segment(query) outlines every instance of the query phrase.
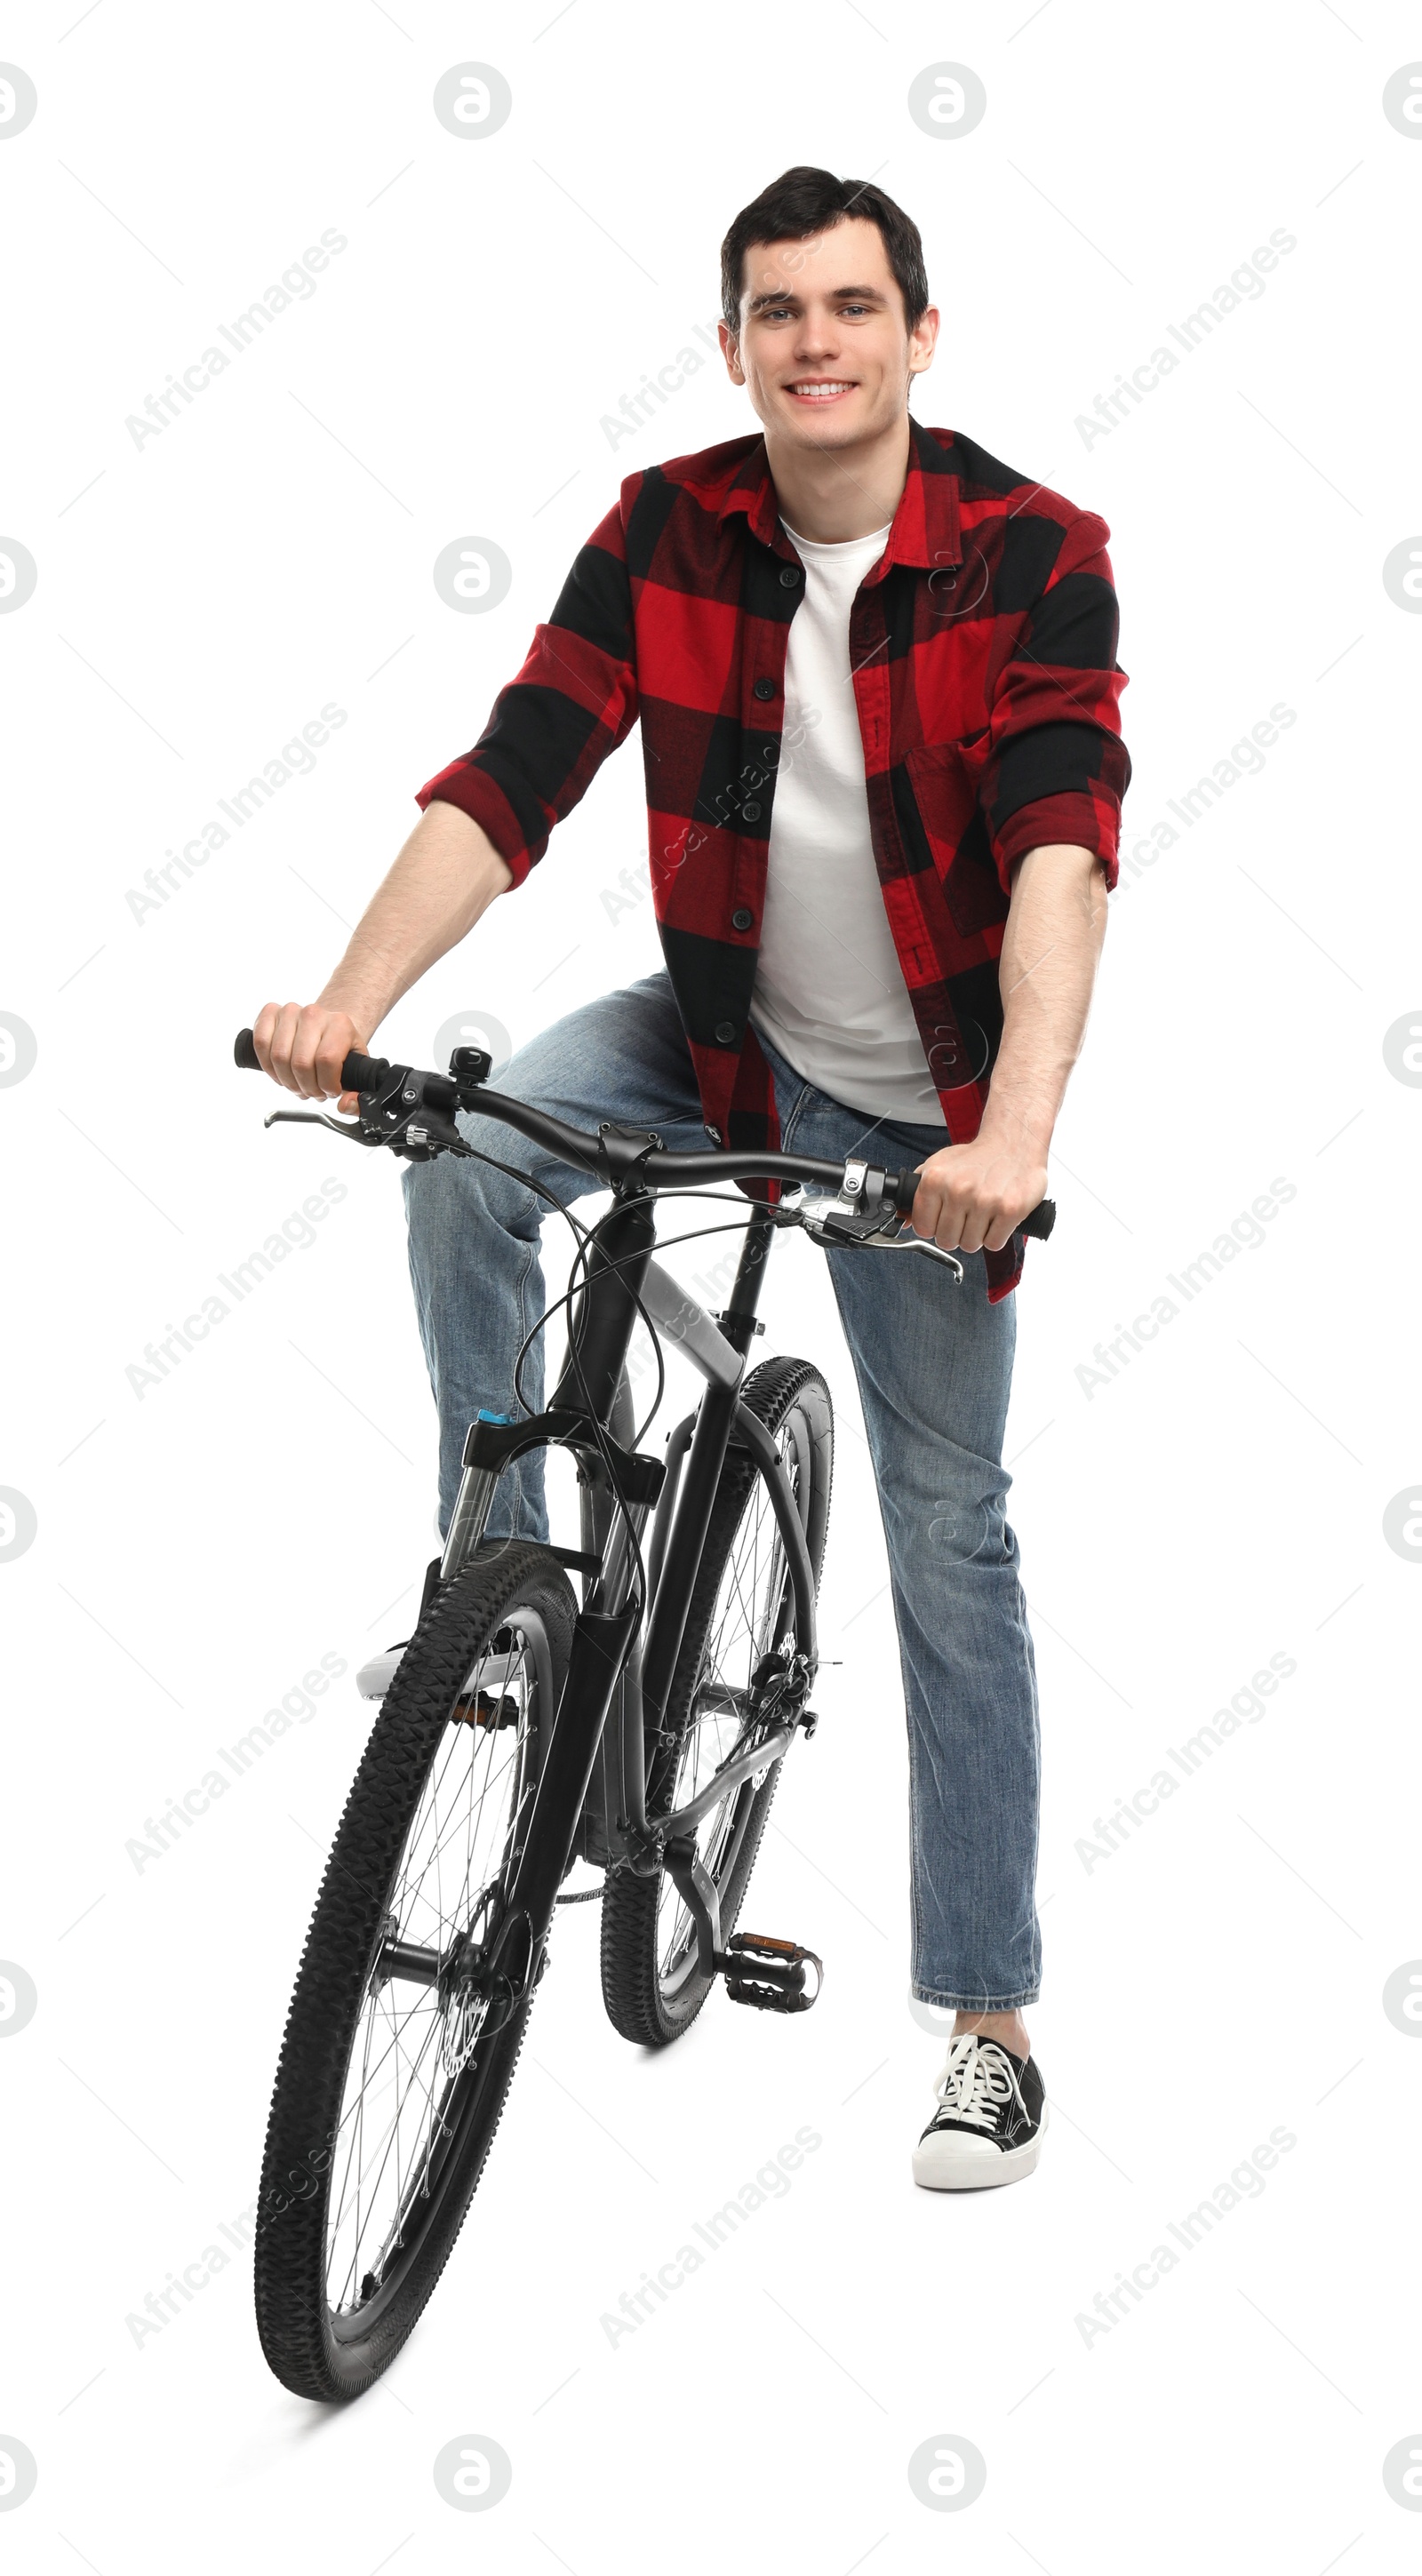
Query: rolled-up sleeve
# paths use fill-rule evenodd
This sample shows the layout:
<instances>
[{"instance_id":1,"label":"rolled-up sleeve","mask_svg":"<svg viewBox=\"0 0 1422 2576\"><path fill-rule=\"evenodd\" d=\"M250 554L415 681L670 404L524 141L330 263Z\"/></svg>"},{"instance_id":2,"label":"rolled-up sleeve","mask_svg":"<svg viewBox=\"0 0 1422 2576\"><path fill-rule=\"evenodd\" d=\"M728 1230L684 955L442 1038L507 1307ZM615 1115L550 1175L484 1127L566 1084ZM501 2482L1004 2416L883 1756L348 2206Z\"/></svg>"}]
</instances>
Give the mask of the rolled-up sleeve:
<instances>
[{"instance_id":1,"label":"rolled-up sleeve","mask_svg":"<svg viewBox=\"0 0 1422 2576\"><path fill-rule=\"evenodd\" d=\"M633 609L625 546L626 489L622 498L579 552L548 622L537 626L524 665L499 694L477 744L416 791L422 810L435 800L456 805L480 824L520 884L544 852L552 829L580 800L602 762L624 739L638 713Z\"/></svg>"},{"instance_id":2,"label":"rolled-up sleeve","mask_svg":"<svg viewBox=\"0 0 1422 2576\"><path fill-rule=\"evenodd\" d=\"M1068 843L1091 849L1104 863L1108 889L1115 886L1121 807L1131 768L1121 734L1119 703L1128 675L1117 665L1118 610L1106 544L1110 532L1100 517L1083 512L1068 524L1048 576L1039 592L1013 622L1016 629L992 694L989 751L979 791L999 878L1007 892L1014 863L1036 846Z\"/></svg>"}]
</instances>

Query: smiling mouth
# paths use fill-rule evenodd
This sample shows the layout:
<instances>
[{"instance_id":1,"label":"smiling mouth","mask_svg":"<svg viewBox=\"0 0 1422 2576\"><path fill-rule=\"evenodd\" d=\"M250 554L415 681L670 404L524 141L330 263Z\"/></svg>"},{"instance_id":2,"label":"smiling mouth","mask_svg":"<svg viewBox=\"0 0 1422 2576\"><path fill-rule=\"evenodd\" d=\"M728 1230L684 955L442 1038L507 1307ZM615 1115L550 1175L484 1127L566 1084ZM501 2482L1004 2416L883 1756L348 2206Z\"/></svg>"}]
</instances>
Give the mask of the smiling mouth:
<instances>
[{"instance_id":1,"label":"smiling mouth","mask_svg":"<svg viewBox=\"0 0 1422 2576\"><path fill-rule=\"evenodd\" d=\"M830 379L811 379L792 382L784 389L795 399L808 402L830 402L856 389L855 380Z\"/></svg>"}]
</instances>

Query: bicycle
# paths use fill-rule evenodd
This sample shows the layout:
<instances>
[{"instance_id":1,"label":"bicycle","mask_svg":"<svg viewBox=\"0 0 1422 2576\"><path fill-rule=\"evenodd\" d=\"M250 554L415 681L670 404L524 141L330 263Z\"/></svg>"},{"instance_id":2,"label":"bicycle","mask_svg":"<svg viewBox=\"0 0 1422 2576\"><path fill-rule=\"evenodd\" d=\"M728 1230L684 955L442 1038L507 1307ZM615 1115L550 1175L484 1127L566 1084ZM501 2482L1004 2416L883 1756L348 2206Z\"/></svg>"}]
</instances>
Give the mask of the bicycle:
<instances>
[{"instance_id":1,"label":"bicycle","mask_svg":"<svg viewBox=\"0 0 1422 2576\"><path fill-rule=\"evenodd\" d=\"M746 1373L772 1235L793 1225L824 1246L914 1250L963 1278L958 1258L903 1228L917 1175L775 1152L667 1152L655 1133L604 1122L593 1136L487 1088L491 1058L461 1046L443 1076L351 1052L342 1070L358 1119L279 1108L264 1123L313 1123L408 1160L475 1153L454 1122L471 1109L550 1149L613 1193L608 1212L577 1236L562 1375L542 1413L473 1423L443 1553L429 1564L413 1636L358 1677L380 1706L333 1842L298 1972L275 2079L260 2191L255 2264L257 2324L268 2366L291 2391L313 2399L350 2399L374 2384L411 2333L455 2244L508 2096L565 1877L578 1859L602 1869L601 1990L611 2023L627 2039L660 2048L685 2035L719 1976L733 2002L791 2015L818 1999L823 1963L800 1942L735 1930L783 1760L798 1734L813 1735L817 1597L834 1464L831 1393L812 1363L775 1357ZM657 1198L726 1180L799 1185L794 1199L752 1199L728 1306L712 1317L655 1260ZM485 1537L499 1473L538 1445L564 1446L577 1462L581 1547ZM637 1319L679 1347L706 1385L657 1458L639 1449L626 1362ZM1045 1237L1056 1213L1045 1200L1021 1230ZM233 1050L239 1067L261 1070L248 1029Z\"/></svg>"}]
</instances>

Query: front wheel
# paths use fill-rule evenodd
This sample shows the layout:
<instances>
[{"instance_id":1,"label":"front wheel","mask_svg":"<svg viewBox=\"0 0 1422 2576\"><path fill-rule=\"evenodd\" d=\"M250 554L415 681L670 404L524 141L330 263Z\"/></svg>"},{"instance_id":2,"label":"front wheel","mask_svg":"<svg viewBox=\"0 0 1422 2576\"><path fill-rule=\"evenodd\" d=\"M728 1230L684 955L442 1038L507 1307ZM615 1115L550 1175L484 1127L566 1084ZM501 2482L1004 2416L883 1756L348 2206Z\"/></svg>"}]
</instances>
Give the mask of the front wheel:
<instances>
[{"instance_id":1,"label":"front wheel","mask_svg":"<svg viewBox=\"0 0 1422 2576\"><path fill-rule=\"evenodd\" d=\"M492 1975L480 1977L519 1860L566 1670L577 1606L567 1576L545 1548L518 1542L483 1551L435 1595L394 1674L346 1804L315 1909L286 2026L267 2133L256 2247L256 2318L267 2363L288 2388L311 2399L347 2399L366 2389L399 2352L441 2274L477 2185L514 2071L531 2003L531 1987L496 1992Z\"/></svg>"},{"instance_id":2,"label":"front wheel","mask_svg":"<svg viewBox=\"0 0 1422 2576\"><path fill-rule=\"evenodd\" d=\"M724 1465L659 1739L649 1747L648 1814L653 1820L688 1802L732 1752L743 1749L753 1679L766 1657L796 1646L794 1603L784 1546L766 1483L746 1451L731 1449ZM603 1901L601 1962L604 2003L615 2028L627 2039L660 2047L679 2037L699 2012L712 1983L698 1968L694 1926L669 1875L640 1878L624 1871L609 1876ZM785 1463L818 1587L829 1509L834 1451L830 1392L821 1374L803 1360L775 1359L763 1363L745 1382L741 1398L772 1433ZM783 1762L777 1760L732 1788L696 1829L697 1850L718 1892L723 1947L735 1926Z\"/></svg>"}]
</instances>

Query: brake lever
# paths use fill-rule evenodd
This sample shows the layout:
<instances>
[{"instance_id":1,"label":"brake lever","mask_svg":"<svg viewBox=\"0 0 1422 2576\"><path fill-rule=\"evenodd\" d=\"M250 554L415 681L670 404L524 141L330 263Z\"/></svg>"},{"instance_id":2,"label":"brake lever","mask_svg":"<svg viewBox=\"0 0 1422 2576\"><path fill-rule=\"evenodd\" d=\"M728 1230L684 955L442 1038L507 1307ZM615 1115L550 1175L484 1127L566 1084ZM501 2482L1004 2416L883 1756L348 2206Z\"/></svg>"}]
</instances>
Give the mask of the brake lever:
<instances>
[{"instance_id":1,"label":"brake lever","mask_svg":"<svg viewBox=\"0 0 1422 2576\"><path fill-rule=\"evenodd\" d=\"M327 1113L273 1111L264 1119L264 1127L277 1123L315 1123L361 1147L390 1150L403 1159L425 1161L438 1151L449 1151L466 1158L473 1152L460 1135L452 1120L429 1102L419 1101L403 1119L388 1108L383 1112L390 1124L373 1132L364 1110L356 1121L346 1122ZM371 1120L378 1116L381 1095L372 1095Z\"/></svg>"},{"instance_id":2,"label":"brake lever","mask_svg":"<svg viewBox=\"0 0 1422 2576\"><path fill-rule=\"evenodd\" d=\"M950 1268L957 1283L961 1284L965 1274L961 1261L952 1253L939 1246L929 1238L921 1237L906 1227L892 1236L874 1235L864 1238L871 1248L915 1250Z\"/></svg>"},{"instance_id":3,"label":"brake lever","mask_svg":"<svg viewBox=\"0 0 1422 2576\"><path fill-rule=\"evenodd\" d=\"M275 1123L318 1123L337 1135L347 1138L358 1145L379 1148L383 1141L380 1137L366 1134L357 1122L346 1122L325 1113L294 1112L280 1110L268 1113L263 1123L266 1128Z\"/></svg>"},{"instance_id":4,"label":"brake lever","mask_svg":"<svg viewBox=\"0 0 1422 2576\"><path fill-rule=\"evenodd\" d=\"M917 1250L952 1271L956 1283L961 1284L965 1272L958 1258L900 1223L893 1233L882 1232L883 1214L863 1215L844 1199L807 1199L785 1211L785 1221L795 1221L821 1245L851 1248Z\"/></svg>"},{"instance_id":5,"label":"brake lever","mask_svg":"<svg viewBox=\"0 0 1422 2576\"><path fill-rule=\"evenodd\" d=\"M963 1265L956 1255L940 1247L930 1238L920 1236L904 1223L892 1233L883 1233L876 1225L866 1232L850 1235L846 1232L843 1239L854 1241L870 1249L901 1249L919 1252L952 1271L956 1283L961 1284L964 1276Z\"/></svg>"}]
</instances>

